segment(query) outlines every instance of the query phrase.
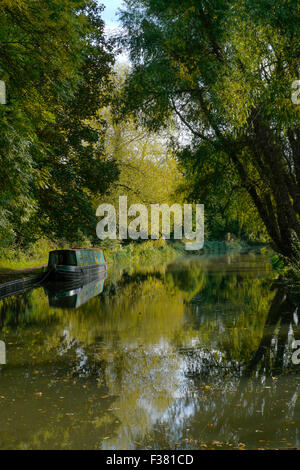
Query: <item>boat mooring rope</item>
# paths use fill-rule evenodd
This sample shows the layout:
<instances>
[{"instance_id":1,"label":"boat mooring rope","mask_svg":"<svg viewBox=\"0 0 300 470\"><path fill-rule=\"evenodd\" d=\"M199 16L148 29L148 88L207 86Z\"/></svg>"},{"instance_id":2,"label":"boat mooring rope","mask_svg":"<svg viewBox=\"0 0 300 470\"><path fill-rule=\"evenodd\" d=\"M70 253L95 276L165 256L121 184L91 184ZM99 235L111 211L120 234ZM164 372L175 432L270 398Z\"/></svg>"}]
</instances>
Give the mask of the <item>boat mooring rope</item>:
<instances>
[{"instance_id":1,"label":"boat mooring rope","mask_svg":"<svg viewBox=\"0 0 300 470\"><path fill-rule=\"evenodd\" d=\"M46 280L55 269L56 268L53 268L47 271L46 272L44 276L39 281L32 286L35 287L36 287Z\"/></svg>"}]
</instances>

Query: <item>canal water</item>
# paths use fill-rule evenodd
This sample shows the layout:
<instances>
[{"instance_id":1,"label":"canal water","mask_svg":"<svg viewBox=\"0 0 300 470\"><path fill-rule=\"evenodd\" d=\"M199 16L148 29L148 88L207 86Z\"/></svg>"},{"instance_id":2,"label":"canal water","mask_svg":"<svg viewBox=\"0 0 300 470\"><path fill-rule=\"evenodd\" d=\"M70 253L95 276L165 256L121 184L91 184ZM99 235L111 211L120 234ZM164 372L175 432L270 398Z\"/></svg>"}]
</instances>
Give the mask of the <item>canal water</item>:
<instances>
[{"instance_id":1,"label":"canal water","mask_svg":"<svg viewBox=\"0 0 300 470\"><path fill-rule=\"evenodd\" d=\"M299 293L277 280L268 258L255 254L184 258L152 268L142 267L134 272L115 269L105 280L95 281L86 286L54 286L38 287L27 292L0 300L0 340L5 343L6 363L0 366L0 449L275 449L300 448L300 357L295 346L300 337L298 313Z\"/></svg>"}]
</instances>

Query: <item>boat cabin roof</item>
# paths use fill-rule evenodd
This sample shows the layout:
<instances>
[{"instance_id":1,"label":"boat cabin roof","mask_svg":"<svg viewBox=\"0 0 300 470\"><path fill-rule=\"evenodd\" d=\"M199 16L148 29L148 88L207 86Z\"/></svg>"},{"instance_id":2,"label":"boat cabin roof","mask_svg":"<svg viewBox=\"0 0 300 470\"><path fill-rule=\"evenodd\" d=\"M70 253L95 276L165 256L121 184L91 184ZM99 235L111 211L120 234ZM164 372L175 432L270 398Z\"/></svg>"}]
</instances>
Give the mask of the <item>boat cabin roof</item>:
<instances>
[{"instance_id":1,"label":"boat cabin roof","mask_svg":"<svg viewBox=\"0 0 300 470\"><path fill-rule=\"evenodd\" d=\"M98 248L85 248L77 247L75 248L61 249L51 250L50 253L55 252L75 251L83 251L81 250L88 251L103 251L102 249Z\"/></svg>"},{"instance_id":2,"label":"boat cabin roof","mask_svg":"<svg viewBox=\"0 0 300 470\"><path fill-rule=\"evenodd\" d=\"M54 250L50 251L49 256L49 260L48 265L50 266L57 265L84 266L104 263L106 262L104 253L102 249L96 248L71 248L73 249L58 250Z\"/></svg>"}]
</instances>

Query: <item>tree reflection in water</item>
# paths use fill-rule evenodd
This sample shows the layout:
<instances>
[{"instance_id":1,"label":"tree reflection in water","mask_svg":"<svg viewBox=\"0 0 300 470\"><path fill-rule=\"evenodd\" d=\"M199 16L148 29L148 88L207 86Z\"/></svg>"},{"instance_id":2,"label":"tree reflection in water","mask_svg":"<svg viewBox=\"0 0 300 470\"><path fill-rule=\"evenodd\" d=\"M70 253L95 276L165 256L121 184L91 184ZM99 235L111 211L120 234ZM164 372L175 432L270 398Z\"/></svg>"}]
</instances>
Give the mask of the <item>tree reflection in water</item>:
<instances>
[{"instance_id":1,"label":"tree reflection in water","mask_svg":"<svg viewBox=\"0 0 300 470\"><path fill-rule=\"evenodd\" d=\"M296 290L277 282L267 259L257 255L223 257L185 258L171 264L108 277L103 292L91 298L76 309L51 308L43 288L0 301L1 338L9 345L7 353L8 364L0 368L1 394L6 398L0 401L3 431L0 435L0 448L172 448L261 448L300 447L298 439L299 415L298 391L300 382L299 366L292 364L293 341L299 338L298 314L299 294Z\"/></svg>"}]
</instances>

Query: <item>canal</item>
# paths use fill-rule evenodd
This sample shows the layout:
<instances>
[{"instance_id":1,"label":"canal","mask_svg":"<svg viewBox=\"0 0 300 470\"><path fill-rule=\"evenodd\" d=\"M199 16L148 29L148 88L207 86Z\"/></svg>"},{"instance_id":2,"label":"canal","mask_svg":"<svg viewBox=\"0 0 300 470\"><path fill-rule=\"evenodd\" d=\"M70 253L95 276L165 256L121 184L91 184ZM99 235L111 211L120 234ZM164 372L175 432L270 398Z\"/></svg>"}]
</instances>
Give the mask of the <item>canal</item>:
<instances>
[{"instance_id":1,"label":"canal","mask_svg":"<svg viewBox=\"0 0 300 470\"><path fill-rule=\"evenodd\" d=\"M271 449L300 448L300 371L295 346L300 337L298 312L299 292L278 281L268 258L258 254L217 256L187 257L151 268L141 267L135 271L112 270L106 279L75 288L56 286L37 287L24 293L0 300L0 339L5 345L5 364L0 364L0 449Z\"/></svg>"}]
</instances>

